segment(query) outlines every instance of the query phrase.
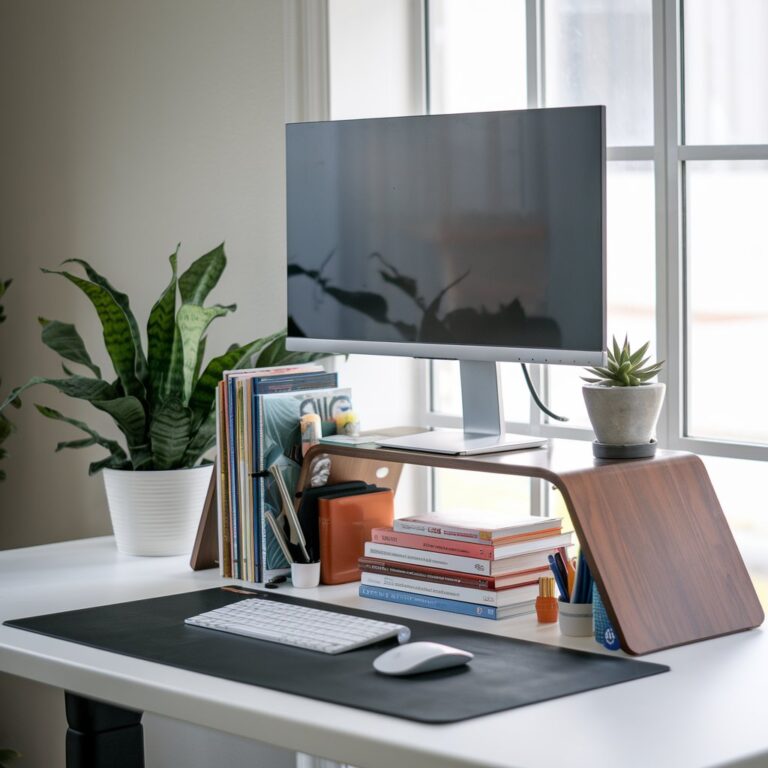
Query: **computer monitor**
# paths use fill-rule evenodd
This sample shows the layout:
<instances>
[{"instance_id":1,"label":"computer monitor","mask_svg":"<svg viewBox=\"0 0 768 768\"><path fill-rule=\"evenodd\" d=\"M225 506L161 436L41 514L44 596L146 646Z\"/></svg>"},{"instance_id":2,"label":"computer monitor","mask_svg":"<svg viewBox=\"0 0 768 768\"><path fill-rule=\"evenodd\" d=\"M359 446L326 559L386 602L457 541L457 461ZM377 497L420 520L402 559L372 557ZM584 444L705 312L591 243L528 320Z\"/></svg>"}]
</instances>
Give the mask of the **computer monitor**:
<instances>
[{"instance_id":1,"label":"computer monitor","mask_svg":"<svg viewBox=\"0 0 768 768\"><path fill-rule=\"evenodd\" d=\"M286 125L287 203L288 349L304 351L381 354L457 360L461 362L464 433L455 445L432 433L421 438L420 449L463 454L503 449L505 441L497 361L583 365L602 364L606 342L605 297L605 109L601 106L580 107L301 123Z\"/></svg>"}]
</instances>

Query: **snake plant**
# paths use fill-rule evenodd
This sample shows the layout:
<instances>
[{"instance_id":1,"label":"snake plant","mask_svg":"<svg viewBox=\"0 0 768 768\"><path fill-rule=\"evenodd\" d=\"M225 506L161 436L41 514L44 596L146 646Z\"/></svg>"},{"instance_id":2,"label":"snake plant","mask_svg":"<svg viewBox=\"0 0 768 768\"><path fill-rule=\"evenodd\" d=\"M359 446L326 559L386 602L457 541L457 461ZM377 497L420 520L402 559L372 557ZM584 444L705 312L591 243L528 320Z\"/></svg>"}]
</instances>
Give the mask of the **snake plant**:
<instances>
[{"instance_id":1,"label":"snake plant","mask_svg":"<svg viewBox=\"0 0 768 768\"><path fill-rule=\"evenodd\" d=\"M88 280L69 271L41 270L46 273L59 275L80 289L91 302L101 322L105 346L116 376L108 381L91 358L77 329L71 324L40 318L43 343L70 363L79 364L87 373L75 373L63 362L64 378L35 377L13 391L0 407L0 411L31 385L49 384L65 395L88 401L93 407L110 415L124 438L125 446L96 432L88 425L43 405L34 405L43 416L70 424L85 433L86 437L59 443L55 449L101 446L108 452L106 457L90 464L89 475L106 468L130 470L167 470L197 466L215 442L215 391L223 371L251 365L262 366L303 362L317 356L285 351L285 330L243 345L233 345L223 354L213 358L203 367L207 329L212 321L237 309L235 305L204 306L205 300L218 281L227 263L223 244L193 262L187 270L177 277L177 249L170 257L172 278L150 311L147 326L145 355L138 324L125 294L119 291L82 259L65 260L82 268Z\"/></svg>"},{"instance_id":2,"label":"snake plant","mask_svg":"<svg viewBox=\"0 0 768 768\"><path fill-rule=\"evenodd\" d=\"M14 429L14 425L0 412L0 446L2 445ZM0 298L2 298L11 283L11 279L6 281L0 281ZM4 308L0 304L0 323L5 322ZM0 459L4 458L6 454L6 450L0 447ZM4 470L0 470L0 481L5 480L5 474ZM20 404L17 399L11 400L17 408Z\"/></svg>"},{"instance_id":3,"label":"snake plant","mask_svg":"<svg viewBox=\"0 0 768 768\"><path fill-rule=\"evenodd\" d=\"M595 377L581 377L584 381L602 386L613 387L639 386L646 383L660 372L663 366L663 361L652 365L646 365L650 358L645 356L649 346L649 341L633 353L626 337L623 344L620 348L614 336L612 342L612 349L608 350L608 359L606 367L595 367L586 369Z\"/></svg>"}]
</instances>

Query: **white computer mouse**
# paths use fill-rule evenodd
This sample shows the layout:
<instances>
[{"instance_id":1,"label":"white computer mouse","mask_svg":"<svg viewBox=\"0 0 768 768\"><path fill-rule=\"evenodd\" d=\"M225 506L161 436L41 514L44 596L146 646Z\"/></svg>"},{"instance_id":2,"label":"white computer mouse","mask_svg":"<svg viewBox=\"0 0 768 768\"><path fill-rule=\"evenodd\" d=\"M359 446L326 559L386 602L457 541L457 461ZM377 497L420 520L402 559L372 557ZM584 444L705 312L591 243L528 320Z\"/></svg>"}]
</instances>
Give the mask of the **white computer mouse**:
<instances>
[{"instance_id":1,"label":"white computer mouse","mask_svg":"<svg viewBox=\"0 0 768 768\"><path fill-rule=\"evenodd\" d=\"M414 642L400 645L387 651L376 658L373 663L374 668L379 672L386 675L401 676L413 675L463 665L467 663L475 657L472 653L442 644L431 642Z\"/></svg>"}]
</instances>

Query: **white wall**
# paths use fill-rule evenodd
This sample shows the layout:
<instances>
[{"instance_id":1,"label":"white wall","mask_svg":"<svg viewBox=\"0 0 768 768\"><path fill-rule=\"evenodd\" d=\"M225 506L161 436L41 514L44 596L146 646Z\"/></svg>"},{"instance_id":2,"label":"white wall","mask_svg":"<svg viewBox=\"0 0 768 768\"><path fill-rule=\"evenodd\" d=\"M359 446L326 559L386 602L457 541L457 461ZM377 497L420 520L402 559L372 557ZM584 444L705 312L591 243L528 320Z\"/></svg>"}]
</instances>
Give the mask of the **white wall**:
<instances>
[{"instance_id":1,"label":"white wall","mask_svg":"<svg viewBox=\"0 0 768 768\"><path fill-rule=\"evenodd\" d=\"M89 304L73 285L38 271L72 257L86 258L132 298L132 307L142 323L169 276L167 257L180 240L183 265L225 239L230 264L211 300L239 304L238 313L213 325L209 341L209 352L278 329L284 316L283 17L279 0L0 0L0 277L15 278L5 304L9 321L0 327L0 374L5 388L34 374L58 375L57 357L40 343L36 317L41 315L76 323L98 363L106 366L98 324ZM57 441L76 437L74 429L48 421L34 411L33 402L42 402L110 431L109 421L93 417L91 410L41 387L26 396L23 411L12 414L20 430L8 443L7 482L0 485L0 549L110 533L100 478L87 478L87 466L100 451L52 452ZM26 753L25 768L63 766L63 697L60 691L0 676L0 746L12 746ZM163 758L172 744L186 744L184 765L210 765L203 746L212 735L147 718L148 766L174 765ZM275 765L275 752L251 752L251 765ZM227 751L218 751L216 759L227 762ZM150 745L167 745L163 754Z\"/></svg>"}]
</instances>

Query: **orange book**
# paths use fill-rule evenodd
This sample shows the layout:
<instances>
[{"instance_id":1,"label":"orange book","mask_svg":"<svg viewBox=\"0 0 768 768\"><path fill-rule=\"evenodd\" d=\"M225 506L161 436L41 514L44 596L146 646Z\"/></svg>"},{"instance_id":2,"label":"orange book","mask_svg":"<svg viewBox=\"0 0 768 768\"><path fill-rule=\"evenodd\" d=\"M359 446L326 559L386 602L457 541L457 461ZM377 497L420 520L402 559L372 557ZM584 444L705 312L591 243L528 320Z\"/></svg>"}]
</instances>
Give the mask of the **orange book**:
<instances>
[{"instance_id":1,"label":"orange book","mask_svg":"<svg viewBox=\"0 0 768 768\"><path fill-rule=\"evenodd\" d=\"M365 544L370 540L373 528L392 525L394 516L394 495L391 489L373 489L369 492L352 495L321 497L318 504L318 513L321 571L321 582L325 584L337 584L360 580L358 560L364 554Z\"/></svg>"}]
</instances>

